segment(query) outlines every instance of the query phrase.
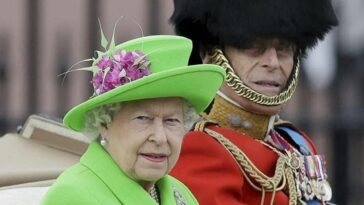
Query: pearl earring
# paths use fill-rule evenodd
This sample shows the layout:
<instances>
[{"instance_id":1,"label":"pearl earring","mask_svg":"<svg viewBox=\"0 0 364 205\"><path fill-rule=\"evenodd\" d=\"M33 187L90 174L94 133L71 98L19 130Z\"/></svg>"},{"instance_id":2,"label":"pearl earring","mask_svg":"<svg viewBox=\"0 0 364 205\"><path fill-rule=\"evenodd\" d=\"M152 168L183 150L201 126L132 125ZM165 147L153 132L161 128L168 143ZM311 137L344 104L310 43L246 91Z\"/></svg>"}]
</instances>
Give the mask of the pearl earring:
<instances>
[{"instance_id":1,"label":"pearl earring","mask_svg":"<svg viewBox=\"0 0 364 205\"><path fill-rule=\"evenodd\" d=\"M104 146L108 143L107 142L106 138L102 137L101 136L100 143L103 147Z\"/></svg>"}]
</instances>

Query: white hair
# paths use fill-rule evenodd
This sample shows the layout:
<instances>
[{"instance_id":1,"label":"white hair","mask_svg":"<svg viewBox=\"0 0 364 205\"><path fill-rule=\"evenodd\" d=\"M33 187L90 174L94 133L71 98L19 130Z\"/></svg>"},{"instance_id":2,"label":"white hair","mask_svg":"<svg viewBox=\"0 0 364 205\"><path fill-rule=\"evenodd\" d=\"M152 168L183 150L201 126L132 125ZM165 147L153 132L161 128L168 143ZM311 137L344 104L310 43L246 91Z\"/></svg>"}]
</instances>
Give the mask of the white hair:
<instances>
[{"instance_id":1,"label":"white hair","mask_svg":"<svg viewBox=\"0 0 364 205\"><path fill-rule=\"evenodd\" d=\"M122 109L122 103L112 103L114 104L109 104L98 107L91 110L86 113L85 119L85 127L83 133L91 139L89 140L94 140L98 138L100 133L99 132L99 127L103 125L111 123L115 114ZM185 130L188 131L192 128L193 124L199 119L199 115L196 113L195 109L188 101L184 100L183 103L183 125Z\"/></svg>"},{"instance_id":2,"label":"white hair","mask_svg":"<svg viewBox=\"0 0 364 205\"><path fill-rule=\"evenodd\" d=\"M95 108L87 112L85 118L85 124L83 132L86 136L90 137L92 141L93 140L96 139L99 135L99 127L103 125L111 123L113 119L113 117L121 108L121 103L112 103L114 104L109 104L98 107Z\"/></svg>"},{"instance_id":3,"label":"white hair","mask_svg":"<svg viewBox=\"0 0 364 205\"><path fill-rule=\"evenodd\" d=\"M183 105L183 120L184 128L186 131L190 131L191 130L193 126L197 121L200 117L196 112L195 107L191 105L188 101L184 100Z\"/></svg>"}]
</instances>

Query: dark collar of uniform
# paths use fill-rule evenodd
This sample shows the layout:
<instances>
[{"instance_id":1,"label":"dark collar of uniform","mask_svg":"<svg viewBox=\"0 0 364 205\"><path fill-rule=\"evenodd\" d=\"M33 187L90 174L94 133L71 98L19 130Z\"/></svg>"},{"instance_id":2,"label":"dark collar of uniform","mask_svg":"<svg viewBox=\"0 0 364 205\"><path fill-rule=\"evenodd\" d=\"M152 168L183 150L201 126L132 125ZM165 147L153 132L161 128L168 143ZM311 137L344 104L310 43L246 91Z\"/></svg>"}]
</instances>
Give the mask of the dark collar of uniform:
<instances>
[{"instance_id":1,"label":"dark collar of uniform","mask_svg":"<svg viewBox=\"0 0 364 205\"><path fill-rule=\"evenodd\" d=\"M267 133L269 127L273 127L270 122L274 116L263 115L250 112L245 110L229 101L221 96L217 95L214 100L212 104L208 113L203 113L202 116L207 120L215 122L220 126L228 128L241 133L244 133L256 139L264 139Z\"/></svg>"}]
</instances>

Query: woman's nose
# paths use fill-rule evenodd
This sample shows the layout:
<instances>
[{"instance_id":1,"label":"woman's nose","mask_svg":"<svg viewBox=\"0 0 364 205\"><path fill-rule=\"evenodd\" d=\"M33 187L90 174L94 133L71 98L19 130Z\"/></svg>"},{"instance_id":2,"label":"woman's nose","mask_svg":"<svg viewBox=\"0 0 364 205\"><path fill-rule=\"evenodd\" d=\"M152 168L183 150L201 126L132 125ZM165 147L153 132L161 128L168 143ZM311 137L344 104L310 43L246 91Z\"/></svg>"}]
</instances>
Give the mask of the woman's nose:
<instances>
[{"instance_id":1,"label":"woman's nose","mask_svg":"<svg viewBox=\"0 0 364 205\"><path fill-rule=\"evenodd\" d=\"M163 121L161 120L154 120L153 125L153 130L151 136L149 140L155 142L157 144L162 144L166 142L167 142L167 137L164 126L163 125Z\"/></svg>"}]
</instances>

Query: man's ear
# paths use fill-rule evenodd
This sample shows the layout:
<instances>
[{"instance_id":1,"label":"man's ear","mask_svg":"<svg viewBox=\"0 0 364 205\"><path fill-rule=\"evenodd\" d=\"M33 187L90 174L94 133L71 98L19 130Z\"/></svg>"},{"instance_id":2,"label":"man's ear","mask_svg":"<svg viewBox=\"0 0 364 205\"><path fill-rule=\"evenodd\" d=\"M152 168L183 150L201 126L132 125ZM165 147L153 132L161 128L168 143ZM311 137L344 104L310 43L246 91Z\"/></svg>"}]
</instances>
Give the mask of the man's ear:
<instances>
[{"instance_id":1,"label":"man's ear","mask_svg":"<svg viewBox=\"0 0 364 205\"><path fill-rule=\"evenodd\" d=\"M211 62L212 56L207 52L202 56L201 54L202 58L202 63L205 64L210 64Z\"/></svg>"}]
</instances>

